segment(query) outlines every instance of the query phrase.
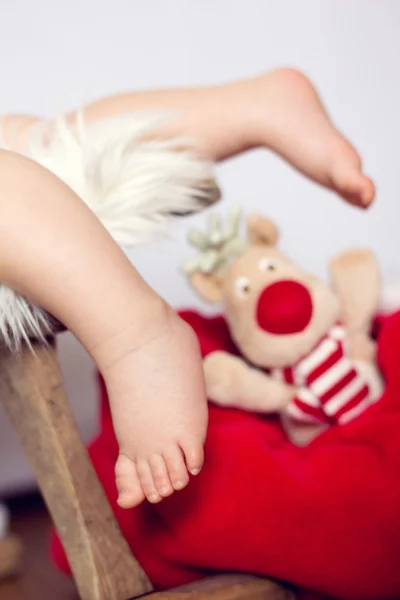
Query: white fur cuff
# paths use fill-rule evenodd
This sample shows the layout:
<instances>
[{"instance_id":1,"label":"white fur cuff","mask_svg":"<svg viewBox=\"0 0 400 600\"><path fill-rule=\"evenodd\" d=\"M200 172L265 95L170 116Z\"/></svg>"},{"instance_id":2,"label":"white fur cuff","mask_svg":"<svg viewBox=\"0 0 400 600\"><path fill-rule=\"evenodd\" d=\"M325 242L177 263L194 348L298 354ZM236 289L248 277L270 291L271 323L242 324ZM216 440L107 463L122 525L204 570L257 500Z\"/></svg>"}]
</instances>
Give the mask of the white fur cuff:
<instances>
[{"instance_id":1,"label":"white fur cuff","mask_svg":"<svg viewBox=\"0 0 400 600\"><path fill-rule=\"evenodd\" d=\"M155 237L166 233L168 229L168 215L196 212L217 199L217 190L213 177L213 165L196 154L185 140L164 140L155 138L154 134L165 121L165 115L141 113L133 113L109 119L86 126L81 115L74 126L62 120L41 124L34 128L29 140L26 155L51 171L68 185L94 212L118 244L127 247L147 242ZM50 332L50 325L45 312L5 286L0 286L0 335L11 350L18 350L23 340L29 343L29 337L42 338Z\"/></svg>"}]
</instances>

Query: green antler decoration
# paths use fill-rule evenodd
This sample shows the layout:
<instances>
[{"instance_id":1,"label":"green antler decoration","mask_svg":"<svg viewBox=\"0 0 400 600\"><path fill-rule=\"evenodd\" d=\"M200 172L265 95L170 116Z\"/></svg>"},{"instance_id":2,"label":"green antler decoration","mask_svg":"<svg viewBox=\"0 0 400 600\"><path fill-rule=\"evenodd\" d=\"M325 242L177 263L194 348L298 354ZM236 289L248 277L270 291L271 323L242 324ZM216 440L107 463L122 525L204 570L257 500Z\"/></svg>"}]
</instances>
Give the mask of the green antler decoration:
<instances>
[{"instance_id":1,"label":"green antler decoration","mask_svg":"<svg viewBox=\"0 0 400 600\"><path fill-rule=\"evenodd\" d=\"M208 227L204 233L197 229L191 230L188 235L188 240L191 245L195 247L198 251L197 255L187 260L182 266L182 271L187 275L191 275L198 271L208 274L218 271L227 265L231 259L243 253L246 248L246 243L240 236L239 232L241 216L242 212L240 208L236 207L228 213L225 228L223 225L220 216L216 214L211 215L209 220Z\"/></svg>"}]
</instances>

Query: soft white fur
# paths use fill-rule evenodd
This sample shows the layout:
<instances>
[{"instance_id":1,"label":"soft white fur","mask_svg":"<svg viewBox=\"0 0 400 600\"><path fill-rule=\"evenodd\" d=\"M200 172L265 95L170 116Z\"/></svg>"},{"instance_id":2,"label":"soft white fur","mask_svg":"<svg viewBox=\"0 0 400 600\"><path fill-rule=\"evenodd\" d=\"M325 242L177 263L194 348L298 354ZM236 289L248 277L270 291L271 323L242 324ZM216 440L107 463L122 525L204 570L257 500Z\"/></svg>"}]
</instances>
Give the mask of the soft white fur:
<instances>
[{"instance_id":1,"label":"soft white fur","mask_svg":"<svg viewBox=\"0 0 400 600\"><path fill-rule=\"evenodd\" d=\"M202 202L207 196L207 186L213 178L212 164L195 154L187 140L166 140L151 138L152 134L169 116L138 112L112 118L86 126L80 114L74 126L61 119L34 127L28 143L26 155L51 171L72 188L94 212L120 246L128 247L146 242L161 234L166 233L168 228L168 213L196 211L202 207ZM45 312L5 286L0 286L0 335L12 350L18 350L23 340L28 341L31 336L42 338L51 331Z\"/></svg>"}]
</instances>

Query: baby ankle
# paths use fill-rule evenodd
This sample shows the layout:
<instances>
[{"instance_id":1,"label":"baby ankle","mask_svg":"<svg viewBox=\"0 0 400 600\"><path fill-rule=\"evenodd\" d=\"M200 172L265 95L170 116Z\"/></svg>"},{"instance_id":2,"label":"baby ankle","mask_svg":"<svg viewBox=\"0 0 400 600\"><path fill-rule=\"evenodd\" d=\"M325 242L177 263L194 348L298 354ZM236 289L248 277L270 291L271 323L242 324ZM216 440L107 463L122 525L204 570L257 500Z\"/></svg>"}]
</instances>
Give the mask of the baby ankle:
<instances>
[{"instance_id":1,"label":"baby ankle","mask_svg":"<svg viewBox=\"0 0 400 600\"><path fill-rule=\"evenodd\" d=\"M94 348L90 350L91 354L103 376L106 377L107 372L117 363L121 360L148 345L155 339L168 331L171 319L176 315L171 307L163 300L158 296L148 300L144 307L135 307L134 315L127 319L126 326L119 329L113 334L109 336Z\"/></svg>"}]
</instances>

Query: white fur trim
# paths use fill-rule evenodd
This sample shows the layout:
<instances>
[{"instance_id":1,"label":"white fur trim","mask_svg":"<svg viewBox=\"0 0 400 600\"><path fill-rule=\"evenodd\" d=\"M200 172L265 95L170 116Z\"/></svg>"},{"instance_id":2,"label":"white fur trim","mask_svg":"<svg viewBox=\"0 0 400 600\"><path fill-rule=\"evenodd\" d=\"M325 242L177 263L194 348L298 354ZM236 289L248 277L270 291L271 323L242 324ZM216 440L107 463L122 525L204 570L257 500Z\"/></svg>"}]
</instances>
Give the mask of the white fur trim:
<instances>
[{"instance_id":1,"label":"white fur trim","mask_svg":"<svg viewBox=\"0 0 400 600\"><path fill-rule=\"evenodd\" d=\"M48 169L66 183L91 208L119 245L129 247L149 241L160 235L168 232L168 213L193 212L203 207L208 195L207 185L213 178L212 164L195 154L187 140L173 140L151 139L151 133L157 130L167 118L165 114L133 113L112 118L86 126L80 114L74 126L61 119L34 127L28 141L26 155ZM44 312L24 298L4 286L0 286L0 334L11 349L18 350L22 341L32 336L42 338L50 331L50 325Z\"/></svg>"},{"instance_id":2,"label":"white fur trim","mask_svg":"<svg viewBox=\"0 0 400 600\"><path fill-rule=\"evenodd\" d=\"M73 189L95 213L117 242L122 246L132 246L154 239L154 235L167 232L167 214L182 211L196 211L202 206L199 200L204 183L213 177L211 162L200 159L193 151L183 149L190 146L187 140L142 139L155 131L167 121L166 115L139 112L111 118L85 126L82 115L78 115L77 126L72 126L62 119L55 121L52 126L50 143L46 143L46 132L42 126L35 130L28 145L28 155L56 175Z\"/></svg>"},{"instance_id":3,"label":"white fur trim","mask_svg":"<svg viewBox=\"0 0 400 600\"><path fill-rule=\"evenodd\" d=\"M51 331L50 323L46 314L43 310L19 294L4 285L0 285L0 336L7 346L13 351L18 351L23 340L30 346L29 338L37 338L43 340Z\"/></svg>"}]
</instances>

